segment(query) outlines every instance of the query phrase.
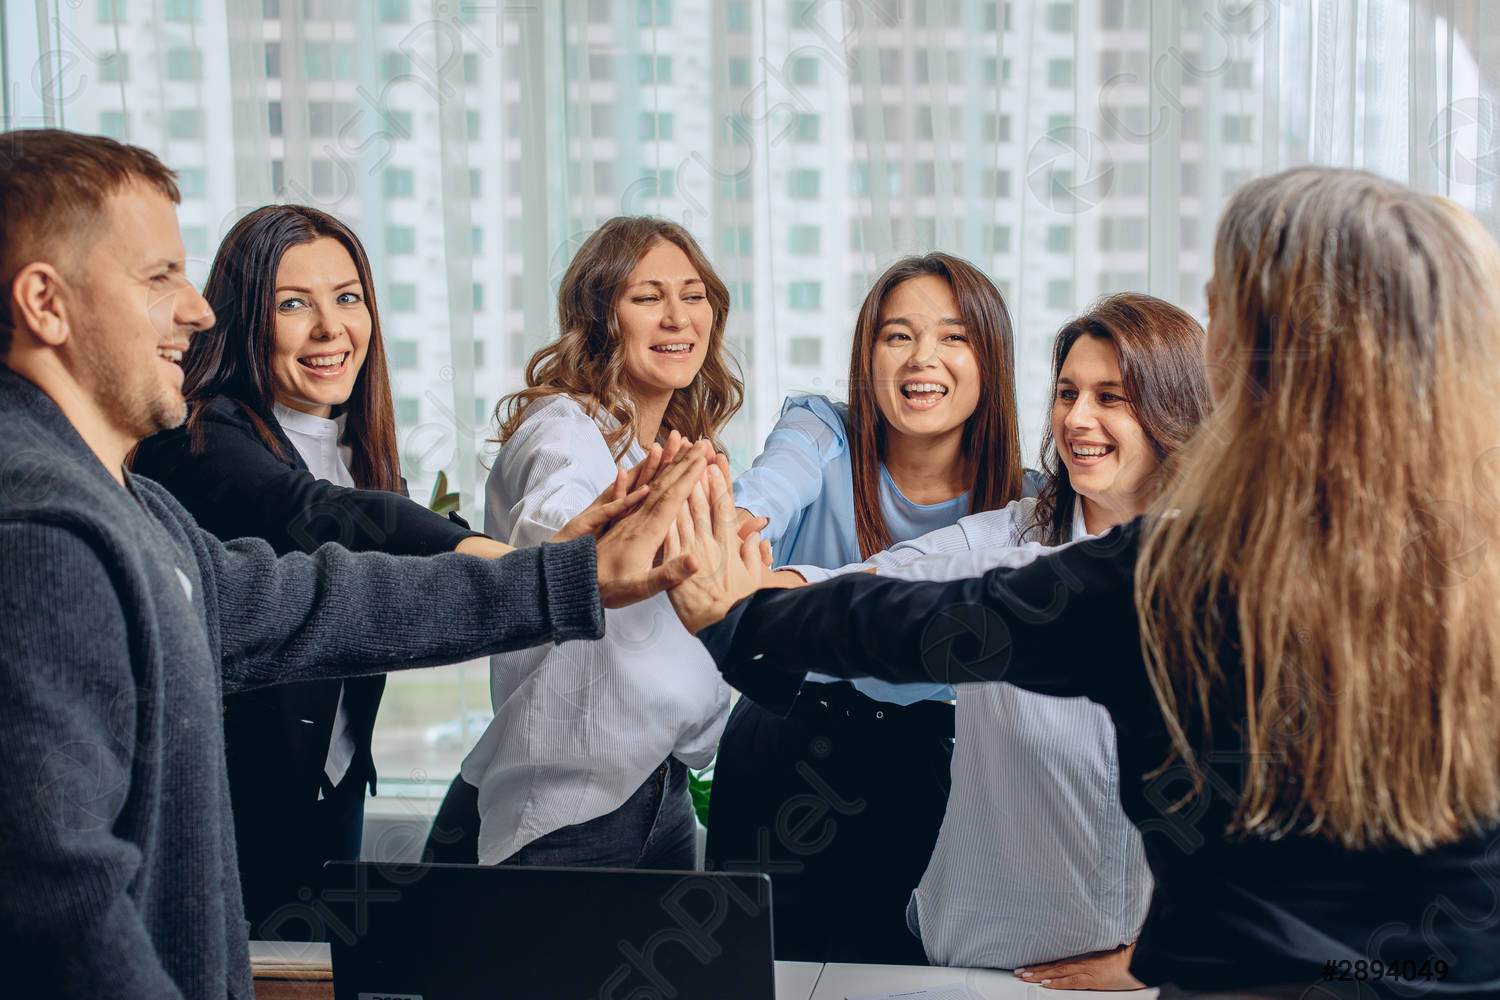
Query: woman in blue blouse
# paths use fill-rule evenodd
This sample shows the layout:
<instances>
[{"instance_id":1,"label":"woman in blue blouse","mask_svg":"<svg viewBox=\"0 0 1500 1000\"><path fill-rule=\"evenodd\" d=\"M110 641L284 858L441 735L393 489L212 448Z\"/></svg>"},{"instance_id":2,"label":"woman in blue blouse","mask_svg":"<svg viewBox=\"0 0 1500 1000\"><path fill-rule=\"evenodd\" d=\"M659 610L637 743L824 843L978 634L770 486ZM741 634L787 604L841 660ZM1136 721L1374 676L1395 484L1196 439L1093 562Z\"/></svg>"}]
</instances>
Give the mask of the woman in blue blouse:
<instances>
[{"instance_id":1,"label":"woman in blue blouse","mask_svg":"<svg viewBox=\"0 0 1500 1000\"><path fill-rule=\"evenodd\" d=\"M875 282L856 321L847 407L816 395L789 399L761 457L735 483L736 506L770 522L761 534L772 543L776 562L837 567L952 523L969 513L1002 507L1024 493L1014 397L1012 334L1006 305L995 286L973 265L944 253L900 259ZM742 698L730 717L716 762L708 844L709 866L725 870L762 870L772 873L777 958L787 960L924 963L922 949L906 928L904 909L931 852L947 801L954 720L951 689L943 685L837 681L813 676L786 719Z\"/></svg>"}]
</instances>

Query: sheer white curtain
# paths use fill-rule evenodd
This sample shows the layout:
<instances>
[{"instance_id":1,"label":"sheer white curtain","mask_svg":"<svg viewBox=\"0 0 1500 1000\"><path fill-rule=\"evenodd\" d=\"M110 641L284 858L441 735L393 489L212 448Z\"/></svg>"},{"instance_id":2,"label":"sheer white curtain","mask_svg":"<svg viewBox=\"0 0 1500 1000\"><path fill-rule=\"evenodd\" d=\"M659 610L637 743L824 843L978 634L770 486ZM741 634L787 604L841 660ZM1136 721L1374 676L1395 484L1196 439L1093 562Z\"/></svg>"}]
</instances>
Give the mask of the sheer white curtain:
<instances>
[{"instance_id":1,"label":"sheer white curtain","mask_svg":"<svg viewBox=\"0 0 1500 1000\"><path fill-rule=\"evenodd\" d=\"M1048 347L1056 327L1102 292L1143 289L1201 313L1214 221L1226 198L1244 179L1304 162L1364 167L1460 201L1496 229L1500 147L1493 70L1500 45L1500 5L1476 0L963 0L558 0L522 5L430 0L4 0L0 29L6 127L53 125L106 133L150 147L183 174L183 234L200 277L223 233L244 210L274 200L309 202L351 222L371 253L392 363L405 473L420 496L441 468L463 492L465 513L480 518L483 453L495 401L520 385L525 359L554 334L555 286L580 240L607 216L656 212L682 222L700 241L733 293L729 338L744 367L748 404L726 434L736 467L748 464L788 392L843 393L853 316L873 276L900 254L939 248L973 259L997 280L1011 307L1017 331L1020 417L1032 462L1046 404ZM442 744L434 770L455 761L465 739L434 722L468 714L452 700L384 714L411 726L412 760Z\"/></svg>"}]
</instances>

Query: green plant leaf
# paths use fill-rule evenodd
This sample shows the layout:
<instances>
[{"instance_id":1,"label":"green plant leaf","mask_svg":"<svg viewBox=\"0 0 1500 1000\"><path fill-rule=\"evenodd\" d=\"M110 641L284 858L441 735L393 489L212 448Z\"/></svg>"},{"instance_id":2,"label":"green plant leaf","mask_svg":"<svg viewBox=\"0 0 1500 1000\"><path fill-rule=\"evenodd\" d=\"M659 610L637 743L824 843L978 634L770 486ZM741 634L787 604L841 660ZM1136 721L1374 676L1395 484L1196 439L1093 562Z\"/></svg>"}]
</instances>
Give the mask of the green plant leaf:
<instances>
[{"instance_id":1,"label":"green plant leaf","mask_svg":"<svg viewBox=\"0 0 1500 1000\"><path fill-rule=\"evenodd\" d=\"M461 498L459 493L449 491L446 472L440 471L435 482L431 498L429 502L429 509L441 515L445 515L459 510Z\"/></svg>"},{"instance_id":2,"label":"green plant leaf","mask_svg":"<svg viewBox=\"0 0 1500 1000\"><path fill-rule=\"evenodd\" d=\"M709 808L714 768L711 764L700 772L688 771L689 790L695 812L700 823L706 830L709 819Z\"/></svg>"}]
</instances>

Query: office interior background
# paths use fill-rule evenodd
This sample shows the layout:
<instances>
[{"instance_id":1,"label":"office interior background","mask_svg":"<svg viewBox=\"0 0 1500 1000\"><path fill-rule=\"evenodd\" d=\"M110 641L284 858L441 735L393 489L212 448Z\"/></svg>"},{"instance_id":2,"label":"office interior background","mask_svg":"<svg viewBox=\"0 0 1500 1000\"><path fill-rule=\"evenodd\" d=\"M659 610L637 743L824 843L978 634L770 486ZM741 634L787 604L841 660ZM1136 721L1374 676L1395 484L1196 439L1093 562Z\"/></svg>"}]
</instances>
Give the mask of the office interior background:
<instances>
[{"instance_id":1,"label":"office interior background","mask_svg":"<svg viewBox=\"0 0 1500 1000\"><path fill-rule=\"evenodd\" d=\"M728 341L743 370L747 403L725 437L736 470L749 465L789 393L844 395L853 318L874 276L899 255L939 248L976 261L1002 289L1015 323L1019 406L1026 454L1033 465L1048 402L1050 341L1058 326L1102 293L1141 289L1203 315L1215 221L1227 197L1246 179L1305 162L1364 168L1457 200L1498 233L1500 3L1465 0L288 0L5 0L0 16L4 128L64 126L148 146L180 173L181 226L194 278L201 283L221 236L244 211L275 200L311 204L342 217L362 236L372 261L395 394L403 470L414 496L425 498L441 470L461 494L463 514L480 525L495 401L522 385L526 359L555 334L555 288L581 238L613 214L663 214L693 231L731 291ZM428 814L490 715L486 663L392 676L375 736L382 791L371 812Z\"/></svg>"}]
</instances>

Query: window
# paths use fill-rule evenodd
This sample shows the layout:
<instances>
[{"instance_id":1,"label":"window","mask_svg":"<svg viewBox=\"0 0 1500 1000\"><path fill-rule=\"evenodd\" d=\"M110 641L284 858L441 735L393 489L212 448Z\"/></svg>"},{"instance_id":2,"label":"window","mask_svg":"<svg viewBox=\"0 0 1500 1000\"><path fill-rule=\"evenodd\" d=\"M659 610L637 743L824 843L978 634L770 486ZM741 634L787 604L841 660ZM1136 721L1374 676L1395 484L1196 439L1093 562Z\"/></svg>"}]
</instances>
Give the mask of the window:
<instances>
[{"instance_id":1,"label":"window","mask_svg":"<svg viewBox=\"0 0 1500 1000\"><path fill-rule=\"evenodd\" d=\"M169 21L196 21L202 19L202 7L201 0L165 0L163 7L163 17Z\"/></svg>"},{"instance_id":2,"label":"window","mask_svg":"<svg viewBox=\"0 0 1500 1000\"><path fill-rule=\"evenodd\" d=\"M417 307L417 291L415 283L393 282L389 287L389 293L386 297L390 310L403 312L414 311Z\"/></svg>"},{"instance_id":3,"label":"window","mask_svg":"<svg viewBox=\"0 0 1500 1000\"><path fill-rule=\"evenodd\" d=\"M125 112L109 110L99 112L99 133L118 140L124 140L128 135L127 117Z\"/></svg>"},{"instance_id":4,"label":"window","mask_svg":"<svg viewBox=\"0 0 1500 1000\"><path fill-rule=\"evenodd\" d=\"M173 109L168 112L167 120L169 137L175 139L192 139L201 138L203 129L203 115L200 109Z\"/></svg>"},{"instance_id":5,"label":"window","mask_svg":"<svg viewBox=\"0 0 1500 1000\"><path fill-rule=\"evenodd\" d=\"M334 128L334 106L332 102L322 101L313 101L307 103L308 123L309 136L316 138L325 138L332 137Z\"/></svg>"},{"instance_id":6,"label":"window","mask_svg":"<svg viewBox=\"0 0 1500 1000\"><path fill-rule=\"evenodd\" d=\"M588 73L591 80L598 81L612 81L614 77L614 58L606 53L591 53L588 58ZM518 71L519 65L517 61L511 59L507 65L512 73Z\"/></svg>"},{"instance_id":7,"label":"window","mask_svg":"<svg viewBox=\"0 0 1500 1000\"><path fill-rule=\"evenodd\" d=\"M265 55L266 75L268 79L276 79L281 77L281 48L279 42L267 42L265 48Z\"/></svg>"},{"instance_id":8,"label":"window","mask_svg":"<svg viewBox=\"0 0 1500 1000\"><path fill-rule=\"evenodd\" d=\"M749 16L746 2L730 2L725 5L725 16L726 30L733 32L742 32L749 29Z\"/></svg>"},{"instance_id":9,"label":"window","mask_svg":"<svg viewBox=\"0 0 1500 1000\"><path fill-rule=\"evenodd\" d=\"M820 172L815 169L795 169L788 172L788 196L794 198L818 198L820 191Z\"/></svg>"},{"instance_id":10,"label":"window","mask_svg":"<svg viewBox=\"0 0 1500 1000\"><path fill-rule=\"evenodd\" d=\"M639 138L643 140L671 140L674 136L674 119L671 112L645 112L640 115L639 124Z\"/></svg>"},{"instance_id":11,"label":"window","mask_svg":"<svg viewBox=\"0 0 1500 1000\"><path fill-rule=\"evenodd\" d=\"M1183 162L1181 166L1180 181L1180 191L1183 196L1191 197L1199 194L1199 164L1194 162Z\"/></svg>"},{"instance_id":12,"label":"window","mask_svg":"<svg viewBox=\"0 0 1500 1000\"><path fill-rule=\"evenodd\" d=\"M799 86L807 86L817 84L819 77L819 63L815 57L803 56L789 60L789 77L792 83Z\"/></svg>"},{"instance_id":13,"label":"window","mask_svg":"<svg viewBox=\"0 0 1500 1000\"><path fill-rule=\"evenodd\" d=\"M485 363L485 345L484 341L476 340L473 345L474 349L474 367L479 368L483 367ZM486 418L481 416L481 422Z\"/></svg>"},{"instance_id":14,"label":"window","mask_svg":"<svg viewBox=\"0 0 1500 1000\"><path fill-rule=\"evenodd\" d=\"M791 365L804 366L816 366L821 364L821 340L813 337L794 337L789 339L788 361Z\"/></svg>"},{"instance_id":15,"label":"window","mask_svg":"<svg viewBox=\"0 0 1500 1000\"><path fill-rule=\"evenodd\" d=\"M747 169L741 171L730 177L721 180L721 197L745 200L751 198L753 187L753 174Z\"/></svg>"},{"instance_id":16,"label":"window","mask_svg":"<svg viewBox=\"0 0 1500 1000\"><path fill-rule=\"evenodd\" d=\"M1007 254L1011 252L1011 226L998 224L991 226L990 244L992 252L999 254Z\"/></svg>"},{"instance_id":17,"label":"window","mask_svg":"<svg viewBox=\"0 0 1500 1000\"><path fill-rule=\"evenodd\" d=\"M655 171L648 171L642 174L643 179L654 183L655 193L658 197L670 197L674 195L675 187L675 171L670 169Z\"/></svg>"},{"instance_id":18,"label":"window","mask_svg":"<svg viewBox=\"0 0 1500 1000\"><path fill-rule=\"evenodd\" d=\"M638 69L639 83L670 83L672 76L672 61L670 55L639 55L638 60Z\"/></svg>"},{"instance_id":19,"label":"window","mask_svg":"<svg viewBox=\"0 0 1500 1000\"><path fill-rule=\"evenodd\" d=\"M471 249L473 254L478 255L483 253L484 241L484 231L482 227L478 226L471 226Z\"/></svg>"},{"instance_id":20,"label":"window","mask_svg":"<svg viewBox=\"0 0 1500 1000\"><path fill-rule=\"evenodd\" d=\"M931 161L920 161L915 166L913 180L914 193L920 196L932 196L935 192L935 164Z\"/></svg>"},{"instance_id":21,"label":"window","mask_svg":"<svg viewBox=\"0 0 1500 1000\"><path fill-rule=\"evenodd\" d=\"M735 87L748 87L750 83L750 65L748 59L737 57L729 58L727 68L729 85Z\"/></svg>"},{"instance_id":22,"label":"window","mask_svg":"<svg viewBox=\"0 0 1500 1000\"><path fill-rule=\"evenodd\" d=\"M408 110L388 110L383 113L389 128L389 134L394 138L410 138L413 134L413 126L412 113Z\"/></svg>"},{"instance_id":23,"label":"window","mask_svg":"<svg viewBox=\"0 0 1500 1000\"><path fill-rule=\"evenodd\" d=\"M604 105L596 104L590 106L590 128L594 138L612 138L614 134L614 118L612 105ZM518 120L518 116L511 116L513 121Z\"/></svg>"},{"instance_id":24,"label":"window","mask_svg":"<svg viewBox=\"0 0 1500 1000\"><path fill-rule=\"evenodd\" d=\"M671 25L671 7L670 0L638 0L637 13L637 24L643 27Z\"/></svg>"},{"instance_id":25,"label":"window","mask_svg":"<svg viewBox=\"0 0 1500 1000\"><path fill-rule=\"evenodd\" d=\"M1180 220L1179 237L1179 248L1184 251L1193 251L1198 249L1198 222L1196 218L1185 217Z\"/></svg>"},{"instance_id":26,"label":"window","mask_svg":"<svg viewBox=\"0 0 1500 1000\"><path fill-rule=\"evenodd\" d=\"M1222 65L1221 78L1221 86L1227 90L1237 90L1250 89L1253 85L1253 64L1248 60L1228 60ZM1371 81L1367 79L1366 83L1367 87L1371 86Z\"/></svg>"},{"instance_id":27,"label":"window","mask_svg":"<svg viewBox=\"0 0 1500 1000\"><path fill-rule=\"evenodd\" d=\"M987 113L982 117L981 134L981 141L1007 143L1011 141L1012 123L1012 117L1008 114L1001 114Z\"/></svg>"},{"instance_id":28,"label":"window","mask_svg":"<svg viewBox=\"0 0 1500 1000\"><path fill-rule=\"evenodd\" d=\"M391 339L387 341L385 345L389 361L391 367L397 369L411 369L417 367L419 354L417 342L406 340Z\"/></svg>"},{"instance_id":29,"label":"window","mask_svg":"<svg viewBox=\"0 0 1500 1000\"><path fill-rule=\"evenodd\" d=\"M748 255L752 250L752 226L732 225L724 227L723 234L723 253L731 255L737 254Z\"/></svg>"},{"instance_id":30,"label":"window","mask_svg":"<svg viewBox=\"0 0 1500 1000\"><path fill-rule=\"evenodd\" d=\"M101 56L98 64L101 81L117 83L128 81L128 53L108 52Z\"/></svg>"},{"instance_id":31,"label":"window","mask_svg":"<svg viewBox=\"0 0 1500 1000\"><path fill-rule=\"evenodd\" d=\"M1046 10L1046 26L1048 31L1065 33L1073 31L1073 2L1049 3Z\"/></svg>"},{"instance_id":32,"label":"window","mask_svg":"<svg viewBox=\"0 0 1500 1000\"><path fill-rule=\"evenodd\" d=\"M414 193L414 175L412 170L404 168L388 168L384 171L382 191L385 197L408 197Z\"/></svg>"},{"instance_id":33,"label":"window","mask_svg":"<svg viewBox=\"0 0 1500 1000\"><path fill-rule=\"evenodd\" d=\"M181 233L185 249L189 257L201 257L207 255L209 251L209 238L206 226L181 226Z\"/></svg>"},{"instance_id":34,"label":"window","mask_svg":"<svg viewBox=\"0 0 1500 1000\"><path fill-rule=\"evenodd\" d=\"M384 79L390 80L411 74L411 64L409 56L404 52L397 50L388 50L383 53L381 59L381 72Z\"/></svg>"},{"instance_id":35,"label":"window","mask_svg":"<svg viewBox=\"0 0 1500 1000\"><path fill-rule=\"evenodd\" d=\"M1222 141L1227 144L1243 144L1251 142L1254 137L1254 120L1251 115L1225 114L1221 120L1221 129Z\"/></svg>"},{"instance_id":36,"label":"window","mask_svg":"<svg viewBox=\"0 0 1500 1000\"><path fill-rule=\"evenodd\" d=\"M1100 250L1115 250L1136 251L1145 249L1146 241L1146 221L1144 217L1133 216L1127 217L1116 217L1106 216L1100 220L1099 236Z\"/></svg>"},{"instance_id":37,"label":"window","mask_svg":"<svg viewBox=\"0 0 1500 1000\"><path fill-rule=\"evenodd\" d=\"M413 227L397 225L386 225L385 230L385 249L388 254L410 254L415 253L415 232Z\"/></svg>"},{"instance_id":38,"label":"window","mask_svg":"<svg viewBox=\"0 0 1500 1000\"><path fill-rule=\"evenodd\" d=\"M396 420L399 426L410 427L420 421L420 409L419 400L406 397L399 397L394 400L394 407Z\"/></svg>"},{"instance_id":39,"label":"window","mask_svg":"<svg viewBox=\"0 0 1500 1000\"><path fill-rule=\"evenodd\" d=\"M1045 239L1046 251L1053 253L1066 253L1071 252L1073 243L1073 230L1071 226L1065 225L1053 225L1047 227Z\"/></svg>"},{"instance_id":40,"label":"window","mask_svg":"<svg viewBox=\"0 0 1500 1000\"><path fill-rule=\"evenodd\" d=\"M1055 310L1071 310L1073 306L1073 285L1071 280L1065 279L1054 279L1048 281L1046 287L1046 307Z\"/></svg>"},{"instance_id":41,"label":"window","mask_svg":"<svg viewBox=\"0 0 1500 1000\"><path fill-rule=\"evenodd\" d=\"M177 171L177 179L180 192L184 198L200 198L205 196L206 190L206 171L201 168L182 168Z\"/></svg>"},{"instance_id":42,"label":"window","mask_svg":"<svg viewBox=\"0 0 1500 1000\"><path fill-rule=\"evenodd\" d=\"M815 310L821 307L821 283L815 281L791 282L788 287L788 307L797 310Z\"/></svg>"},{"instance_id":43,"label":"window","mask_svg":"<svg viewBox=\"0 0 1500 1000\"><path fill-rule=\"evenodd\" d=\"M818 141L820 128L820 117L816 114L796 114L793 118L791 133L793 141L813 143Z\"/></svg>"},{"instance_id":44,"label":"window","mask_svg":"<svg viewBox=\"0 0 1500 1000\"><path fill-rule=\"evenodd\" d=\"M98 0L96 10L97 20L101 23L109 23L122 22L126 20L126 0Z\"/></svg>"},{"instance_id":45,"label":"window","mask_svg":"<svg viewBox=\"0 0 1500 1000\"><path fill-rule=\"evenodd\" d=\"M481 132L481 117L479 111L472 109L466 110L466 130L468 141L479 141Z\"/></svg>"},{"instance_id":46,"label":"window","mask_svg":"<svg viewBox=\"0 0 1500 1000\"><path fill-rule=\"evenodd\" d=\"M484 285L478 282L474 282L471 287L471 297L472 307L474 311L482 311L484 307Z\"/></svg>"},{"instance_id":47,"label":"window","mask_svg":"<svg viewBox=\"0 0 1500 1000\"><path fill-rule=\"evenodd\" d=\"M980 196L991 198L1009 198L1011 193L1011 178L1010 171L987 168L980 173Z\"/></svg>"},{"instance_id":48,"label":"window","mask_svg":"<svg viewBox=\"0 0 1500 1000\"><path fill-rule=\"evenodd\" d=\"M380 0L380 19L386 23L404 23L410 20L410 0Z\"/></svg>"},{"instance_id":49,"label":"window","mask_svg":"<svg viewBox=\"0 0 1500 1000\"><path fill-rule=\"evenodd\" d=\"M1071 114L1064 113L1062 114L1053 114L1048 116L1046 122L1047 127L1046 132L1051 133L1069 130L1073 127L1074 120Z\"/></svg>"},{"instance_id":50,"label":"window","mask_svg":"<svg viewBox=\"0 0 1500 1000\"><path fill-rule=\"evenodd\" d=\"M1047 83L1049 87L1058 88L1071 88L1073 84L1074 70L1072 59L1049 59L1047 63Z\"/></svg>"},{"instance_id":51,"label":"window","mask_svg":"<svg viewBox=\"0 0 1500 1000\"><path fill-rule=\"evenodd\" d=\"M813 255L820 253L821 235L821 228L815 225L793 225L788 228L788 253L796 255Z\"/></svg>"}]
</instances>

